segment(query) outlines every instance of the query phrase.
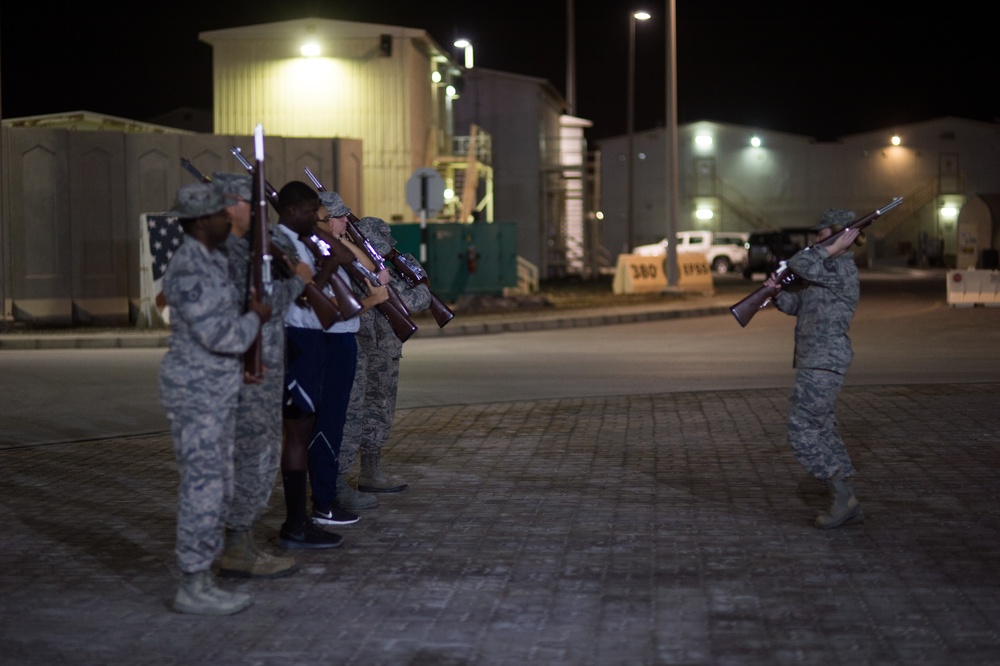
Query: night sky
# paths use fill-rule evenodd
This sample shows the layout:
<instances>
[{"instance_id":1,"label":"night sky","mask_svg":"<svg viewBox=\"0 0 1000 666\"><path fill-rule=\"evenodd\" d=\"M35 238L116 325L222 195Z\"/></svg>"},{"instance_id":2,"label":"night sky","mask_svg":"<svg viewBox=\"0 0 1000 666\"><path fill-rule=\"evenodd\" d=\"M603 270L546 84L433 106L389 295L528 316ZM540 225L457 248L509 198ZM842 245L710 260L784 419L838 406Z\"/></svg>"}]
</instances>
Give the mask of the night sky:
<instances>
[{"instance_id":1,"label":"night sky","mask_svg":"<svg viewBox=\"0 0 1000 666\"><path fill-rule=\"evenodd\" d=\"M971 0L946 2L935 15L916 3L845 0L837 3L779 0L677 0L678 122L709 120L807 135L820 140L943 116L954 116L990 122L1000 120L1000 71L995 54L992 23ZM196 37L203 31L310 17L377 23L424 29L448 50L458 36L473 41L476 66L543 78L566 93L567 0L447 1L391 0L237 2L177 0L141 3L80 3L60 8L38 3L4 4L0 14L2 113L4 118L85 110L145 121L183 106L211 110L211 48ZM654 19L636 25L636 131L662 126L665 116L665 2L635 3L604 0L575 0L576 114L596 123L587 136L593 140L625 133L629 10L647 9Z\"/></svg>"}]
</instances>

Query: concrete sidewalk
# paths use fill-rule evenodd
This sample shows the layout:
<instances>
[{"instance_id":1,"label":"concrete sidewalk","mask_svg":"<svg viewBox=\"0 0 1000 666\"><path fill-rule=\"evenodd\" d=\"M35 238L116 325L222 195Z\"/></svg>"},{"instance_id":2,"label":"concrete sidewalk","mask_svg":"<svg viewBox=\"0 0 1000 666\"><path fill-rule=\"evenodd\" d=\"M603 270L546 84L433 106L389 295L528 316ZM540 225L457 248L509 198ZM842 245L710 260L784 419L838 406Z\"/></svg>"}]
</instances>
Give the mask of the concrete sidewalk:
<instances>
[{"instance_id":1,"label":"concrete sidewalk","mask_svg":"<svg viewBox=\"0 0 1000 666\"><path fill-rule=\"evenodd\" d=\"M841 398L842 431L861 473L856 485L868 520L863 524L823 533L810 524L827 500L819 483L805 477L785 445L786 390L681 393L414 409L400 412L387 461L412 484L406 493L385 497L355 525L340 529L346 544L335 551L295 553L302 571L282 580L224 583L253 594L255 605L235 617L207 618L179 615L168 610L178 576L172 553L177 473L166 435L1 450L0 664L427 664L988 664L1000 659L1000 444L995 428L998 384L847 387ZM284 515L279 486L258 532L262 545L273 539Z\"/></svg>"},{"instance_id":2,"label":"concrete sidewalk","mask_svg":"<svg viewBox=\"0 0 1000 666\"><path fill-rule=\"evenodd\" d=\"M460 314L443 327L439 327L431 316L424 312L414 314L413 319L418 328L412 338L459 336L631 323L683 317L725 314L736 299L732 287L725 291L709 295L694 294L665 298L662 302L627 305L570 309L555 308L514 310L484 314ZM167 348L170 332L168 328L77 328L45 329L0 333L0 350L38 349Z\"/></svg>"}]
</instances>

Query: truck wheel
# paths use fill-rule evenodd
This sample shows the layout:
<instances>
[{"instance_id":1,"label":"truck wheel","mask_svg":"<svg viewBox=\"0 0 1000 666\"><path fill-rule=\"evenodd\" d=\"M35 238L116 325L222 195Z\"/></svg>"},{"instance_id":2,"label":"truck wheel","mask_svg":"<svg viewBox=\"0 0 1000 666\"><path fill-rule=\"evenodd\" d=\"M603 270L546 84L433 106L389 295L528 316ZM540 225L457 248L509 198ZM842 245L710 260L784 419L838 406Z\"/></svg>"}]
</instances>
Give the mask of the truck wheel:
<instances>
[{"instance_id":1,"label":"truck wheel","mask_svg":"<svg viewBox=\"0 0 1000 666\"><path fill-rule=\"evenodd\" d=\"M720 274L724 274L729 273L732 267L728 259L724 257L718 257L713 261L712 268L714 271Z\"/></svg>"}]
</instances>

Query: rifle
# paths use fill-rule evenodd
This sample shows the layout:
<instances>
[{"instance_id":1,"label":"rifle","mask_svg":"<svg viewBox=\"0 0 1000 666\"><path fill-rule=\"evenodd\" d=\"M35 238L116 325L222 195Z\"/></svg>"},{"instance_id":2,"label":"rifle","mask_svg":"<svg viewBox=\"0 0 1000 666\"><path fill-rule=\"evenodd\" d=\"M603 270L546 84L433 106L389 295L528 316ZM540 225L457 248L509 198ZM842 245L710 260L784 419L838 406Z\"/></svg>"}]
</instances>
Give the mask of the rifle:
<instances>
[{"instance_id":1,"label":"rifle","mask_svg":"<svg viewBox=\"0 0 1000 666\"><path fill-rule=\"evenodd\" d=\"M378 276L367 268L356 258L351 250L331 235L321 229L315 228L311 237L300 238L310 249L317 248L322 253L332 253L341 252L349 254L352 261L343 263L344 268L357 284L363 286L366 278L372 285L380 286ZM408 314L394 305L391 301L385 301L374 306L388 321L395 335L401 342L405 342L417 330L417 326L408 318Z\"/></svg>"},{"instance_id":2,"label":"rifle","mask_svg":"<svg viewBox=\"0 0 1000 666\"><path fill-rule=\"evenodd\" d=\"M442 328L455 316L454 312L430 289L429 280L425 270L417 262L412 262L403 254L393 247L386 258L392 263L398 272L407 282L412 287L422 284L426 285L431 294L431 300L429 308L437 324Z\"/></svg>"},{"instance_id":3,"label":"rifle","mask_svg":"<svg viewBox=\"0 0 1000 666\"><path fill-rule=\"evenodd\" d=\"M756 313L770 304L781 288L764 285L731 307L730 311L742 327L745 327ZM848 230L853 229L861 230L872 224L878 218L902 202L903 197L896 197L886 206L848 224L841 230L805 249L827 246ZM782 261L774 275L782 285L789 285L800 279L787 266L786 262Z\"/></svg>"},{"instance_id":4,"label":"rifle","mask_svg":"<svg viewBox=\"0 0 1000 666\"><path fill-rule=\"evenodd\" d=\"M421 266L409 261L393 247L389 254L388 259L396 270L407 282L412 288L419 284L425 284L430 292L431 300L430 309L439 327L443 327L455 316L453 311L430 289L429 281L426 273ZM347 216L348 221L347 230L355 244L362 248L376 267L381 271L385 266L386 258L376 251L372 244L361 232L357 224L360 220L349 212ZM319 191L326 191L322 184L309 168L305 167L305 173Z\"/></svg>"},{"instance_id":5,"label":"rifle","mask_svg":"<svg viewBox=\"0 0 1000 666\"><path fill-rule=\"evenodd\" d=\"M313 300L309 301L324 328L328 328L335 321L348 319L359 314L363 308L361 304L336 272L336 268L345 262L354 259L351 253L349 260L344 253L338 253L335 257L335 263L329 267L325 265L326 256L306 244L313 253L320 269L314 277L312 284L320 294L324 301L329 301L320 290L322 285L329 284L333 291L337 309L337 318L330 320L326 307L321 305L319 309L313 306ZM276 210L280 212L277 190L265 180L263 184L263 190L266 194L267 199ZM255 172L254 168L243 155L240 148L233 146L231 152L241 164L252 176ZM306 293L307 299L310 294Z\"/></svg>"},{"instance_id":6,"label":"rifle","mask_svg":"<svg viewBox=\"0 0 1000 666\"><path fill-rule=\"evenodd\" d=\"M263 129L259 123L255 129L255 141L256 177L253 182L251 207L251 269L248 277L253 289L249 291L250 302L258 303L271 295L273 287L271 271L271 256L268 252L270 241L267 214L267 204L263 196L264 168ZM262 378L264 371L262 355L263 351L263 325L258 330L257 336L244 356L244 370L258 380Z\"/></svg>"},{"instance_id":7,"label":"rifle","mask_svg":"<svg viewBox=\"0 0 1000 666\"><path fill-rule=\"evenodd\" d=\"M324 328L327 328L343 318L342 314L338 309L338 304L323 294L320 286L328 279L329 273L325 273L321 270L312 281L305 284L302 297L316 314ZM268 246L268 254L278 259L277 267L282 269L282 274L289 276L293 274L286 268L290 260L285 252L277 245L269 239ZM199 182L210 183L211 178L203 174L189 161L182 157L181 165L193 175ZM353 295L345 287L346 290L352 299ZM356 307L361 307L359 302Z\"/></svg>"},{"instance_id":8,"label":"rifle","mask_svg":"<svg viewBox=\"0 0 1000 666\"><path fill-rule=\"evenodd\" d=\"M374 274L385 269L385 262L381 255L377 252L371 243L360 231L356 226L357 219L349 212L347 216L347 231L355 245L361 249L375 268ZM389 301L396 308L408 316L409 312L395 289L390 283L386 285L389 296ZM319 192L326 192L325 188L309 168L305 166L305 172ZM376 280L375 285L381 284Z\"/></svg>"}]
</instances>

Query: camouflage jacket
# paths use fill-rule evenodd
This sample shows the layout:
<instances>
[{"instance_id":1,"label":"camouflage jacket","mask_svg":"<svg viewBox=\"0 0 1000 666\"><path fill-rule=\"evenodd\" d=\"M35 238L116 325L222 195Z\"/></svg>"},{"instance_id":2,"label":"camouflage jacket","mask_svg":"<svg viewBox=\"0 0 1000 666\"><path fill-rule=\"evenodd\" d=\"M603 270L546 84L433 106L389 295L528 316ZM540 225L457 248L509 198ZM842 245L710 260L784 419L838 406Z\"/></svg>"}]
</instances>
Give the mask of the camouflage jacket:
<instances>
[{"instance_id":1,"label":"camouflage jacket","mask_svg":"<svg viewBox=\"0 0 1000 666\"><path fill-rule=\"evenodd\" d=\"M164 295L170 308L171 332L168 351L161 362L159 378L160 401L168 411L180 409L202 411L213 411L221 407L234 407L242 380L242 356L255 339L260 325L259 317L253 313L240 314L238 292L229 277L226 256L220 252L211 252L199 241L186 235L182 244L172 256L162 282Z\"/></svg>"},{"instance_id":2,"label":"camouflage jacket","mask_svg":"<svg viewBox=\"0 0 1000 666\"><path fill-rule=\"evenodd\" d=\"M858 272L852 253L848 252L831 259L826 248L817 246L803 249L788 260L788 269L809 283L807 287L798 291L780 291L774 302L780 311L796 316L794 367L831 370L842 374L846 372L853 358L851 342L847 334L859 300L860 289Z\"/></svg>"}]
</instances>

